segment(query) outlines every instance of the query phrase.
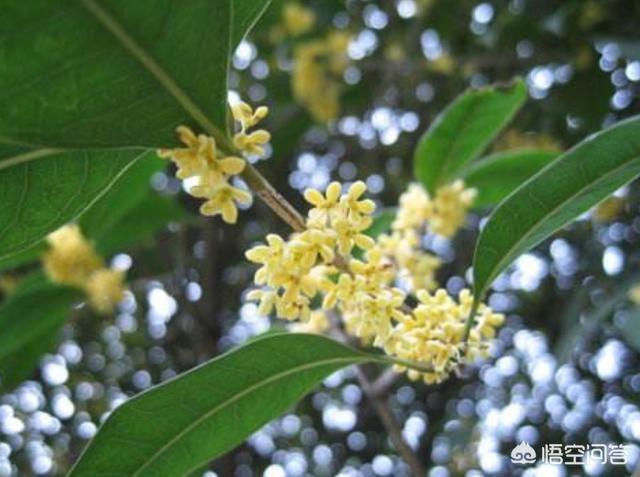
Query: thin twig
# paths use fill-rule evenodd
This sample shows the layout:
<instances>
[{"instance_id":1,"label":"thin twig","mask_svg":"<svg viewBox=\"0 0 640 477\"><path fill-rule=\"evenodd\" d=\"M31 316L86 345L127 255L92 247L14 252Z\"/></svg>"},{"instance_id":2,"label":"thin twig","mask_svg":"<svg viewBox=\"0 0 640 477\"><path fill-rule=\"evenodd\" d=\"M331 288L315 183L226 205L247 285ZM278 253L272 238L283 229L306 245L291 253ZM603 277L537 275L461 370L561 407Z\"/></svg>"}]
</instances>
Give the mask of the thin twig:
<instances>
[{"instance_id":1,"label":"thin twig","mask_svg":"<svg viewBox=\"0 0 640 477\"><path fill-rule=\"evenodd\" d=\"M368 400L371 404L373 408L390 438L393 445L399 455L411 469L411 474L415 477L425 477L426 471L418 457L404 439L399 425L392 413L386 400L386 396L391 379L386 371L373 385L366 373L367 365L357 365L356 369L358 382ZM331 312L327 314L330 322L330 334L337 340L346 344L353 344L353 339L349 336L340 328L338 318L335 313Z\"/></svg>"},{"instance_id":2,"label":"thin twig","mask_svg":"<svg viewBox=\"0 0 640 477\"><path fill-rule=\"evenodd\" d=\"M357 378L361 387L377 414L386 430L393 445L400 456L410 468L411 472L414 477L424 477L426 474L426 470L411 447L405 441L398 423L393 415L384 395L376 394L369 380L363 370L363 366L357 366Z\"/></svg>"}]
</instances>

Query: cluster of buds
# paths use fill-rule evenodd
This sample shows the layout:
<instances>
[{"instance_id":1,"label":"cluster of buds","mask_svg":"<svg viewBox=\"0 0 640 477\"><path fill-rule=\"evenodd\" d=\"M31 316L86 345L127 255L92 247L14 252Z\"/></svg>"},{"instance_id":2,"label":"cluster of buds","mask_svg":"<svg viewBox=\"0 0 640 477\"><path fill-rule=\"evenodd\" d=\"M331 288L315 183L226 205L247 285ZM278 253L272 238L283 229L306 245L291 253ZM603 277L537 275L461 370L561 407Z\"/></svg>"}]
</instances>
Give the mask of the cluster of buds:
<instances>
[{"instance_id":1,"label":"cluster of buds","mask_svg":"<svg viewBox=\"0 0 640 477\"><path fill-rule=\"evenodd\" d=\"M493 336L503 317L482 304L468 341L464 343L465 323L471 311L472 298L468 291L461 292L458 304L442 289L431 295L426 288L434 287L433 272L438 263L435 257L420 254L417 244L400 244L402 251L394 250L393 240L399 232L408 235L410 229L418 241L418 228L425 225L424 210L428 210L432 221L437 210L445 211L442 223L452 218L448 208L434 203L413 186L401 200L400 209L392 236L382 236L377 243L365 233L371 224L375 205L371 200L363 199L366 188L364 182L355 182L344 194L340 183L334 182L329 185L325 193L312 189L305 191L305 199L313 206L308 213L305 232L293 234L288 241L275 234L267 235L267 244L256 246L246 253L247 259L261 265L255 275L255 283L261 287L248 293L248 299L259 301L259 312L268 316L274 309L277 316L287 320L299 320L294 329L322 332L329 326L328 314L340 316L345 330L363 342L381 348L392 357L416 363L423 371L408 370L410 378L421 378L427 383L438 382L446 378L458 363L481 356L487 350L487 340ZM402 270L408 270L416 275L424 272L429 278L415 278L416 293L420 303L413 311L405 305L406 292L395 286ZM457 203L466 204L471 193L456 186L452 190L461 191ZM365 252L362 261L352 256L355 249ZM417 257L418 267L410 268L411 256ZM439 201L454 201L448 191ZM321 309L312 309L313 303L321 303Z\"/></svg>"},{"instance_id":2,"label":"cluster of buds","mask_svg":"<svg viewBox=\"0 0 640 477\"><path fill-rule=\"evenodd\" d=\"M103 260L97 253L90 242L83 235L79 227L74 224L69 224L50 234L47 238L49 249L41 256L45 273L52 282L80 289L86 293L90 306L97 312L103 314L111 313L124 296L124 275L122 271L106 267Z\"/></svg>"},{"instance_id":3,"label":"cluster of buds","mask_svg":"<svg viewBox=\"0 0 640 477\"><path fill-rule=\"evenodd\" d=\"M295 48L293 58L292 90L296 100L308 110L315 120L325 123L334 119L338 116L340 108L341 78L349 63L347 51L351 38L348 33L340 31L332 31L324 38L303 43Z\"/></svg>"},{"instance_id":4,"label":"cluster of buds","mask_svg":"<svg viewBox=\"0 0 640 477\"><path fill-rule=\"evenodd\" d=\"M158 150L158 155L163 158L169 158L177 167L176 177L194 183L188 190L191 195L205 200L199 211L206 216L214 216L220 214L225 222L233 224L237 221L238 211L238 204L249 205L252 200L251 194L245 190L230 184L231 179L240 174L246 166L246 159L225 154L220 151L213 137L203 134L196 135L191 129L185 126L177 127L178 137L185 147ZM270 135L266 130L260 129L250 132L248 131L268 115L268 107L262 106L253 111L248 104L240 102L231 108L235 121L240 125L240 129L233 137L234 146L245 156L264 156L265 146L270 141Z\"/></svg>"},{"instance_id":5,"label":"cluster of buds","mask_svg":"<svg viewBox=\"0 0 640 477\"><path fill-rule=\"evenodd\" d=\"M281 15L281 23L273 27L270 32L270 40L275 44L282 42L287 36L296 37L304 34L310 31L316 23L316 16L313 10L296 1L290 1L283 4Z\"/></svg>"}]
</instances>

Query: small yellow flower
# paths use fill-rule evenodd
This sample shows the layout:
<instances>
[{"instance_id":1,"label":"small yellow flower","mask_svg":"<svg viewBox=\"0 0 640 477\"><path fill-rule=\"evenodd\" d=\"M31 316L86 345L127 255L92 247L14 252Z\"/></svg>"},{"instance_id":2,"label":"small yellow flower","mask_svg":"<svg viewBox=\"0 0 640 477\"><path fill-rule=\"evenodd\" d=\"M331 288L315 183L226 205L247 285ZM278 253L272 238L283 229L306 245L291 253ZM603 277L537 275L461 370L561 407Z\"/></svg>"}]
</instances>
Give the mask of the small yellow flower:
<instances>
[{"instance_id":1,"label":"small yellow flower","mask_svg":"<svg viewBox=\"0 0 640 477\"><path fill-rule=\"evenodd\" d=\"M310 267L317 262L319 258L326 264L332 263L335 257L334 249L335 239L335 234L330 233L330 230L325 230L309 229L294 237L290 244L291 248L300 254L302 263Z\"/></svg>"},{"instance_id":2,"label":"small yellow flower","mask_svg":"<svg viewBox=\"0 0 640 477\"><path fill-rule=\"evenodd\" d=\"M250 193L230 185L229 180L243 172L247 164L243 158L221 154L216 145L214 138L203 134L196 135L192 130L185 126L181 126L177 128L178 138L187 147L157 150L159 157L171 159L178 168L176 175L179 179L195 179L195 185L188 191L194 197L206 199L200 208L201 213L206 216L221 215L226 223L236 223L238 214L236 202L247 205L251 203ZM265 130L261 129L251 132L247 131L267 116L269 108L261 106L254 111L247 103L239 102L231 107L234 118L240 125L240 130L233 137L234 146L244 155L263 156L265 152L265 145L270 141L270 134Z\"/></svg>"},{"instance_id":3,"label":"small yellow flower","mask_svg":"<svg viewBox=\"0 0 640 477\"><path fill-rule=\"evenodd\" d=\"M292 36L299 36L307 32L312 29L315 23L316 19L315 13L310 9L305 7L297 2L287 2L284 6L282 12L282 19L285 30Z\"/></svg>"},{"instance_id":4,"label":"small yellow flower","mask_svg":"<svg viewBox=\"0 0 640 477\"><path fill-rule=\"evenodd\" d=\"M307 42L297 46L294 51L293 60L292 88L294 96L299 103L305 107L316 121L326 123L336 118L340 111L341 77L350 63L347 51L351 36L347 33L334 31L328 34L326 38Z\"/></svg>"},{"instance_id":5,"label":"small yellow flower","mask_svg":"<svg viewBox=\"0 0 640 477\"><path fill-rule=\"evenodd\" d=\"M354 259L350 261L349 266L350 271L355 275L363 279L366 289L371 290L376 290L383 286L390 284L394 280L395 270L390 260L384 255L379 247L375 247L368 250L365 254L365 261L362 261Z\"/></svg>"},{"instance_id":6,"label":"small yellow flower","mask_svg":"<svg viewBox=\"0 0 640 477\"><path fill-rule=\"evenodd\" d=\"M337 236L338 249L341 254L346 255L350 253L355 246L356 246L364 250L372 249L375 245L375 240L363 233L371 224L371 220L367 221L363 220L357 223L353 223L346 219L340 219L335 221L334 226Z\"/></svg>"},{"instance_id":7,"label":"small yellow flower","mask_svg":"<svg viewBox=\"0 0 640 477\"><path fill-rule=\"evenodd\" d=\"M432 232L446 237L451 237L458 231L463 224L468 210L474 201L476 194L475 189L465 189L463 181L458 180L453 183L439 188L433 201L433 213L430 219L429 227Z\"/></svg>"},{"instance_id":8,"label":"small yellow flower","mask_svg":"<svg viewBox=\"0 0 640 477\"><path fill-rule=\"evenodd\" d=\"M341 185L337 182L331 182L328 187L324 196L319 190L311 188L305 190L304 197L307 202L314 206L309 212L307 224L311 227L324 227L330 224L330 220L337 210L340 198L341 190Z\"/></svg>"},{"instance_id":9,"label":"small yellow flower","mask_svg":"<svg viewBox=\"0 0 640 477\"><path fill-rule=\"evenodd\" d=\"M289 326L289 330L295 333L305 333L322 334L329 328L330 322L324 311L320 310L313 310L310 314L308 322L302 322L294 323Z\"/></svg>"},{"instance_id":10,"label":"small yellow flower","mask_svg":"<svg viewBox=\"0 0 640 477\"><path fill-rule=\"evenodd\" d=\"M271 137L270 133L262 128L248 133L248 129L254 126L267 116L269 111L266 106L260 106L254 111L249 104L243 102L239 102L232 106L232 113L235 120L239 122L241 127L240 131L235 134L233 140L235 147L247 155L261 157L265 155L265 145L270 141Z\"/></svg>"},{"instance_id":11,"label":"small yellow flower","mask_svg":"<svg viewBox=\"0 0 640 477\"><path fill-rule=\"evenodd\" d=\"M423 227L425 223L432 215L433 205L426 190L420 184L410 184L406 191L399 197L399 206L397 214L392 225L393 230L399 231L404 230L411 230Z\"/></svg>"},{"instance_id":12,"label":"small yellow flower","mask_svg":"<svg viewBox=\"0 0 640 477\"><path fill-rule=\"evenodd\" d=\"M117 304L121 302L124 297L125 288L124 285L124 273L118 270L103 268L91 274L85 286L85 290L88 295L89 303L93 309L100 313L105 314L112 313Z\"/></svg>"},{"instance_id":13,"label":"small yellow flower","mask_svg":"<svg viewBox=\"0 0 640 477\"><path fill-rule=\"evenodd\" d=\"M222 215L224 221L231 224L235 224L238 216L238 211L236 202L243 205L250 205L252 201L252 197L250 193L246 191L232 186L225 181L213 187L201 186L196 186L192 188L191 192L194 197L208 199L200 206L200 212L206 216L214 216L218 214Z\"/></svg>"},{"instance_id":14,"label":"small yellow flower","mask_svg":"<svg viewBox=\"0 0 640 477\"><path fill-rule=\"evenodd\" d=\"M42 259L45 272L49 279L53 282L74 287L82 290L86 293L90 306L99 313L106 314L111 313L116 305L121 301L124 295L124 273L105 267L102 258L98 256L93 247L85 238L77 225L69 224L50 234L47 238L49 249L43 254Z\"/></svg>"},{"instance_id":15,"label":"small yellow flower","mask_svg":"<svg viewBox=\"0 0 640 477\"><path fill-rule=\"evenodd\" d=\"M251 106L247 103L240 101L232 106L232 114L235 120L241 124L242 131L248 129L256 125L268 115L269 109L265 106L260 106L254 111Z\"/></svg>"},{"instance_id":16,"label":"small yellow flower","mask_svg":"<svg viewBox=\"0 0 640 477\"><path fill-rule=\"evenodd\" d=\"M270 277L279 271L280 265L284 258L286 251L286 244L284 240L276 234L269 234L266 238L268 245L258 245L244 253L247 259L255 263L264 265L256 271L254 280L257 285L262 285L270 281Z\"/></svg>"},{"instance_id":17,"label":"small yellow flower","mask_svg":"<svg viewBox=\"0 0 640 477\"><path fill-rule=\"evenodd\" d=\"M495 329L503 323L504 319L503 315L495 313L484 304L479 307L469 339L466 343L463 341L466 321L472 309L473 298L469 290L461 290L457 302L448 295L446 291L441 289L432 294L422 290L417 295L420 302L411 315L405 315L393 329L385 345L387 353L402 359L419 363L432 368L433 372L427 373L408 372L410 378L416 379L420 377L428 384L443 381L461 361L471 361L485 354L487 347L487 340L495 337ZM403 367L397 367L397 371L404 371Z\"/></svg>"},{"instance_id":18,"label":"small yellow flower","mask_svg":"<svg viewBox=\"0 0 640 477\"><path fill-rule=\"evenodd\" d=\"M266 154L265 146L271 139L270 133L262 129L260 129L248 134L240 132L235 135L233 140L235 147L239 149L248 155L262 157Z\"/></svg>"},{"instance_id":19,"label":"small yellow flower","mask_svg":"<svg viewBox=\"0 0 640 477\"><path fill-rule=\"evenodd\" d=\"M93 247L85 238L77 224L70 224L60 228L47 236L47 241L49 248L43 255L42 259L45 273L53 282L82 288L90 275L104 266L102 259L98 256Z\"/></svg>"},{"instance_id":20,"label":"small yellow flower","mask_svg":"<svg viewBox=\"0 0 640 477\"><path fill-rule=\"evenodd\" d=\"M406 371L410 379L421 379L428 384L444 380L461 361L470 361L487 353L488 344L505 318L480 304L467 345L463 341L467 319L471 311L473 300L468 290L460 293L457 303L442 289L432 294L427 291L435 286L434 274L441 263L438 258L420 249L420 234L437 217L452 229L459 227L460 217L451 211L455 203L467 206L473 195L460 182L440 190L433 201L420 186L413 187L402 197L400 210L390 235L381 235L377 243L364 233L371 224L375 203L363 198L367 186L358 180L344 194L338 181L331 183L324 193L314 189L305 190L304 198L312 205L307 217L307 230L294 234L287 241L274 234L266 236L267 244L254 247L245 254L249 260L261 264L254 277L255 284L265 287L248 293L248 299L259 301L259 312L266 315L275 310L277 316L286 320L299 320L305 323L292 326L297 331L322 332L329 323L325 312L311 309L321 299L323 310L334 310L341 317L347 332L401 360L414 362L431 371L421 372L396 366L397 371ZM407 312L405 292L392 286L395 280L404 276L409 279L419 302L416 308ZM353 259L350 254L356 246L365 250L364 259Z\"/></svg>"},{"instance_id":21,"label":"small yellow flower","mask_svg":"<svg viewBox=\"0 0 640 477\"><path fill-rule=\"evenodd\" d=\"M342 197L340 202L342 207L346 208L347 216L352 220L359 220L364 216L370 216L374 212L376 207L374 202L369 199L365 199L361 200L362 195L365 193L367 188L364 182L358 181L352 184L347 193Z\"/></svg>"},{"instance_id":22,"label":"small yellow flower","mask_svg":"<svg viewBox=\"0 0 640 477\"><path fill-rule=\"evenodd\" d=\"M185 179L199 175L206 169L208 163L215 161L217 154L215 139L202 134L197 136L191 129L185 126L179 126L176 131L180 140L186 147L182 148L168 149L159 149L157 152L160 157L171 159L175 164L177 168L176 176L180 179Z\"/></svg>"}]
</instances>

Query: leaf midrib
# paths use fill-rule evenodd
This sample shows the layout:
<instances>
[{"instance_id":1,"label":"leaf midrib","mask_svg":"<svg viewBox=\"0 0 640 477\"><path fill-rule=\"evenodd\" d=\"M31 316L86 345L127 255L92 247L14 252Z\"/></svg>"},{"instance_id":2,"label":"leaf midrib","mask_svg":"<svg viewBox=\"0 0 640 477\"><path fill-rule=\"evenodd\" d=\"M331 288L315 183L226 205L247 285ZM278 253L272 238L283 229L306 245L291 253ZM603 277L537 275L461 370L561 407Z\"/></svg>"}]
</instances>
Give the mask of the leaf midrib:
<instances>
[{"instance_id":1,"label":"leaf midrib","mask_svg":"<svg viewBox=\"0 0 640 477\"><path fill-rule=\"evenodd\" d=\"M211 410L206 412L177 434L151 456L137 469L129 477L137 477L168 449L181 439L185 435L215 414L245 397L245 396L266 386L294 374L318 367L341 363L352 364L376 360L374 356L362 356L360 357L352 357L332 358L305 364L305 365L293 367L269 377L250 386L244 389L230 398L220 403ZM82 462L82 458L77 461ZM73 475L73 471L69 475Z\"/></svg>"},{"instance_id":2,"label":"leaf midrib","mask_svg":"<svg viewBox=\"0 0 640 477\"><path fill-rule=\"evenodd\" d=\"M438 179L436 182L436 186L437 186L447 179L451 173L452 162L454 162L455 153L462 147L459 141L454 141L448 148L446 161L443 162L438 175ZM479 95L474 98L474 100L471 105L465 111L465 116L474 116L476 110L477 110L479 103L484 98ZM459 133L463 137L465 132L473 121L464 121L461 129ZM471 159L473 159L473 153L470 159L465 160L466 163Z\"/></svg>"},{"instance_id":3,"label":"leaf midrib","mask_svg":"<svg viewBox=\"0 0 640 477\"><path fill-rule=\"evenodd\" d=\"M545 217L556 213L562 207L570 201L583 193L588 188L596 185L616 172L638 159L640 159L640 155L635 155L629 160L617 167L608 171L608 173L602 176L595 181L589 183L574 194L570 195L567 199L563 201L551 209ZM498 266L494 267L494 270L502 270L505 263L509 263L512 259L511 254L516 249L524 242L532 236L534 232L538 231L544 220L539 220L535 225L510 247L508 251L504 254L502 259L498 261ZM476 301L480 300L486 291L489 285L495 278L499 272L492 272L487 278L481 289L476 294ZM633 178L628 179L632 180Z\"/></svg>"},{"instance_id":4,"label":"leaf midrib","mask_svg":"<svg viewBox=\"0 0 640 477\"><path fill-rule=\"evenodd\" d=\"M143 65L146 69L165 89L196 122L219 141L226 142L226 136L208 119L206 115L168 72L164 70L148 52L130 36L121 24L96 0L79 0L83 7L137 60Z\"/></svg>"}]
</instances>

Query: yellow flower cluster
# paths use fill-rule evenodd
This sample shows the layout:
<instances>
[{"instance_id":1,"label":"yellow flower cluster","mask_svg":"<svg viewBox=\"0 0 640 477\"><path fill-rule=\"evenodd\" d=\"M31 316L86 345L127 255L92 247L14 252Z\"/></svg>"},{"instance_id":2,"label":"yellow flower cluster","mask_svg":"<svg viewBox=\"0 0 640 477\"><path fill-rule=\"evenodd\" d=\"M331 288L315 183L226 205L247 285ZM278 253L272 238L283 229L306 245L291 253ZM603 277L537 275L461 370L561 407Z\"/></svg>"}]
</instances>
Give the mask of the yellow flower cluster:
<instances>
[{"instance_id":1,"label":"yellow flower cluster","mask_svg":"<svg viewBox=\"0 0 640 477\"><path fill-rule=\"evenodd\" d=\"M426 224L430 232L447 237L452 237L464 223L467 211L473 203L476 195L475 189L466 189L463 180L458 180L452 183L442 186L437 189L435 197L431 198L423 186L411 183L406 192L402 194L399 200L399 208L397 216L392 226L394 231L402 231L411 230L422 227Z\"/></svg>"},{"instance_id":2,"label":"yellow flower cluster","mask_svg":"<svg viewBox=\"0 0 640 477\"><path fill-rule=\"evenodd\" d=\"M472 203L475 196L475 189L465 189L463 181L457 181L452 184L446 185L438 189L433 200L422 185L410 184L407 191L401 195L396 217L392 224L392 233L378 236L378 243L383 251L397 266L399 277L405 280L412 290L430 290L436 287L435 274L442 263L439 258L421 249L421 237L425 230L448 237L454 236L463 223L468 209Z\"/></svg>"},{"instance_id":3,"label":"yellow flower cluster","mask_svg":"<svg viewBox=\"0 0 640 477\"><path fill-rule=\"evenodd\" d=\"M472 329L467 342L463 341L466 321L472 309L473 298L469 290L461 290L457 302L441 289L432 294L424 290L417 291L419 303L412 313L405 315L394 328L384 347L386 352L401 359L421 363L429 363L434 371L424 373L398 366L398 370L406 370L410 379L421 379L428 384L439 382L446 378L463 359L472 360L478 357L485 357L488 350L488 340L495 337L495 329L503 323L504 319L503 315L495 313L485 305L480 306L476 315L475 325Z\"/></svg>"},{"instance_id":4,"label":"yellow flower cluster","mask_svg":"<svg viewBox=\"0 0 640 477\"><path fill-rule=\"evenodd\" d=\"M307 33L313 28L316 22L316 17L315 12L311 9L306 7L297 1L289 1L284 4L281 11L281 19L280 23L273 26L269 32L269 40L274 44L278 44L286 40L287 37L298 37Z\"/></svg>"},{"instance_id":5,"label":"yellow flower cluster","mask_svg":"<svg viewBox=\"0 0 640 477\"><path fill-rule=\"evenodd\" d=\"M199 210L204 216L213 216L220 214L225 222L233 224L237 221L238 212L237 204L249 205L252 200L251 194L245 190L232 186L229 181L243 171L246 165L245 159L239 157L224 155L218 148L214 138L203 134L196 135L191 129L185 126L177 127L178 138L186 147L158 150L158 155L175 163L177 168L176 177L183 180L188 179L194 181L194 185L188 191L193 197L205 199ZM266 130L260 129L250 132L248 131L268 115L268 108L264 106L258 107L255 111L246 103L240 102L231 108L235 120L240 125L240 129L233 137L233 145L246 156L264 156L265 146L270 140L270 135Z\"/></svg>"},{"instance_id":6,"label":"yellow flower cluster","mask_svg":"<svg viewBox=\"0 0 640 477\"><path fill-rule=\"evenodd\" d=\"M325 38L304 43L296 47L294 51L293 63L292 86L293 93L298 102L305 107L317 122L329 122L338 116L340 107L339 103L341 90L341 78L349 63L347 50L351 37L348 33L340 31L332 31Z\"/></svg>"},{"instance_id":7,"label":"yellow flower cluster","mask_svg":"<svg viewBox=\"0 0 640 477\"><path fill-rule=\"evenodd\" d=\"M286 33L292 36L299 36L311 30L315 24L316 18L314 11L304 6L297 2L288 2L283 6L282 13L282 25Z\"/></svg>"},{"instance_id":8,"label":"yellow flower cluster","mask_svg":"<svg viewBox=\"0 0 640 477\"><path fill-rule=\"evenodd\" d=\"M274 307L278 316L290 320L300 319L307 322L311 312L311 300L320 292L328 292L333 286L330 276L337 272L333 264L337 254L348 255L355 246L365 249L373 247L375 241L362 233L372 224L371 214L376 207L371 200L360 200L366 189L364 182L355 182L346 194L341 194L341 185L335 181L328 187L325 195L314 189L308 189L305 194L305 199L315 207L309 212L306 231L293 235L288 242L275 234L266 236L267 244L254 247L246 253L247 258L251 261L262 265L255 275L255 284L268 286L266 290L255 290L250 293L249 299L260 300L260 313L269 314Z\"/></svg>"},{"instance_id":9,"label":"yellow flower cluster","mask_svg":"<svg viewBox=\"0 0 640 477\"><path fill-rule=\"evenodd\" d=\"M418 242L418 233L414 230L424 225L424 217L416 220L417 209L430 202L417 203L410 200L412 196L423 198L414 186L403 198L394 233L377 243L365 234L371 223L375 205L372 201L362 198L367 188L360 180L343 193L341 185L336 182L330 184L324 194L314 189L305 191L305 199L313 206L308 213L305 232L293 234L288 241L275 234L267 235L266 244L256 246L246 253L248 260L261 265L253 279L261 288L249 292L248 299L258 301L260 314L268 315L274 310L279 318L302 321L293 328L297 331L321 332L330 325L326 313L338 312L348 333L359 338L364 343L379 347L398 359L409 360L434 370L424 374L423 379L429 383L444 379L459 361L476 357L486 346L482 339L493 336L493 328L501 323L502 317L483 305L471 333L467 353L463 356L464 325L471 309L470 294L462 293L459 306L441 289L433 296L422 288L417 292L421 304L413 311L405 306L406 292L393 286L401 266L418 275L420 266L429 277L429 287L433 286L433 269L438 265L437 259L427 254L422 257L417 250L417 243L411 243L411 249L393 252L393 260L389 255L395 235L411 231ZM365 251L362 260L351 257L355 247ZM426 280L416 277L416 285L421 288ZM316 302L322 302L322 310L311 309ZM417 257L418 266L411 265L411 254ZM399 267L401 254L407 255ZM424 343L437 343L432 348ZM419 346L409 346L419 340Z\"/></svg>"},{"instance_id":10,"label":"yellow flower cluster","mask_svg":"<svg viewBox=\"0 0 640 477\"><path fill-rule=\"evenodd\" d=\"M94 310L103 314L109 314L124 297L124 272L106 267L102 259L82 234L79 227L74 224L64 226L51 234L46 238L49 248L43 255L42 260L45 273L52 282L70 286L83 290L87 295L89 303Z\"/></svg>"}]
</instances>

